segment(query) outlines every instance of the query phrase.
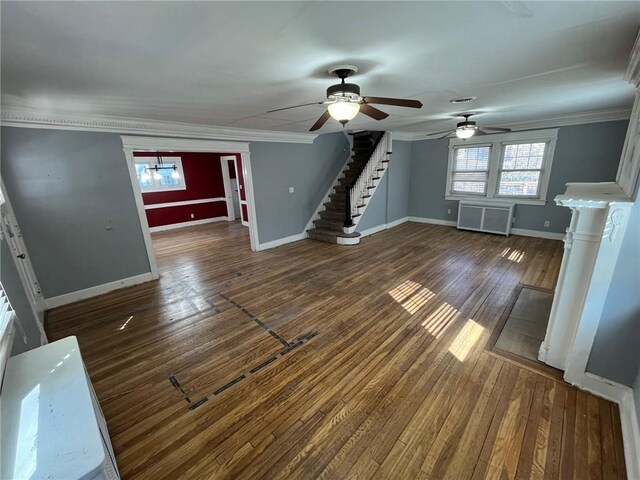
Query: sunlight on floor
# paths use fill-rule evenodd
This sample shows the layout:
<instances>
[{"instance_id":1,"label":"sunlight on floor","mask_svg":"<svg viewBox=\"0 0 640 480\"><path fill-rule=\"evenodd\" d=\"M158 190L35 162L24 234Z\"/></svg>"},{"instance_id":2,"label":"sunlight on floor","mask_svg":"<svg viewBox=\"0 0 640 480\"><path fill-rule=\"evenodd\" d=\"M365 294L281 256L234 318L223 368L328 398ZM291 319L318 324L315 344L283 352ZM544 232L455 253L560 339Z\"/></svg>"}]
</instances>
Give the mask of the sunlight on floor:
<instances>
[{"instance_id":1,"label":"sunlight on floor","mask_svg":"<svg viewBox=\"0 0 640 480\"><path fill-rule=\"evenodd\" d=\"M402 306L409 314L414 314L430 300L436 295L428 289L419 284L419 283L407 280L387 293Z\"/></svg>"},{"instance_id":2,"label":"sunlight on floor","mask_svg":"<svg viewBox=\"0 0 640 480\"><path fill-rule=\"evenodd\" d=\"M484 330L482 326L470 319L459 333L449 348L449 350L459 361L464 361L470 352L477 343L481 336Z\"/></svg>"},{"instance_id":3,"label":"sunlight on floor","mask_svg":"<svg viewBox=\"0 0 640 480\"><path fill-rule=\"evenodd\" d=\"M519 263L523 260L524 256L524 252L516 249L512 249L511 247L506 247L501 254L501 257L506 258L517 263Z\"/></svg>"},{"instance_id":4,"label":"sunlight on floor","mask_svg":"<svg viewBox=\"0 0 640 480\"><path fill-rule=\"evenodd\" d=\"M133 316L130 316L126 321L119 329L120 330L121 330L125 329L128 323L132 320Z\"/></svg>"},{"instance_id":5,"label":"sunlight on floor","mask_svg":"<svg viewBox=\"0 0 640 480\"><path fill-rule=\"evenodd\" d=\"M421 324L424 328L437 338L439 338L444 332L453 322L459 312L448 303L445 302L437 309L425 320Z\"/></svg>"}]
</instances>

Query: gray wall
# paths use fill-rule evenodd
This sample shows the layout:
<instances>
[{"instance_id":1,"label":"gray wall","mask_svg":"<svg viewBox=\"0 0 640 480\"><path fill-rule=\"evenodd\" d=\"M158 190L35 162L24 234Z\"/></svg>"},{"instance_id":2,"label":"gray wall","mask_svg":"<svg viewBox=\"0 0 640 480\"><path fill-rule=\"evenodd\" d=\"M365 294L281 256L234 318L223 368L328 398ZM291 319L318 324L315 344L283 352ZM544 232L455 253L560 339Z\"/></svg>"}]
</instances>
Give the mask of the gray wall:
<instances>
[{"instance_id":1,"label":"gray wall","mask_svg":"<svg viewBox=\"0 0 640 480\"><path fill-rule=\"evenodd\" d=\"M587 371L629 386L633 385L640 367L640 202L636 202L632 209L616 266L594 342L587 367Z\"/></svg>"},{"instance_id":2,"label":"gray wall","mask_svg":"<svg viewBox=\"0 0 640 480\"><path fill-rule=\"evenodd\" d=\"M0 241L0 280L10 302L23 329L27 339L27 343L25 345L21 330L17 327L14 339L12 353L14 355L41 345L40 340L40 333L29 304L28 298L24 290L15 264L7 242L4 239Z\"/></svg>"},{"instance_id":3,"label":"gray wall","mask_svg":"<svg viewBox=\"0 0 640 480\"><path fill-rule=\"evenodd\" d=\"M2 153L1 171L44 295L48 298L123 279L150 271L132 189L119 134L2 127ZM349 143L343 133L320 135L312 145L254 142L250 143L257 211L259 239L263 243L301 233L349 154ZM289 194L289 186L295 187L295 193Z\"/></svg>"},{"instance_id":4,"label":"gray wall","mask_svg":"<svg viewBox=\"0 0 640 480\"><path fill-rule=\"evenodd\" d=\"M409 215L409 182L411 175L411 162L412 142L400 141L393 141L393 151L387 172L381 181L355 230L360 232L401 219Z\"/></svg>"},{"instance_id":5,"label":"gray wall","mask_svg":"<svg viewBox=\"0 0 640 480\"><path fill-rule=\"evenodd\" d=\"M303 233L307 224L349 155L349 142L343 133L319 135L312 144L294 144L255 142L250 144L253 181L258 224L258 233L260 244L294 235ZM289 187L294 187L295 193L289 193Z\"/></svg>"},{"instance_id":6,"label":"gray wall","mask_svg":"<svg viewBox=\"0 0 640 480\"><path fill-rule=\"evenodd\" d=\"M561 127L559 130L547 196L547 204L543 206L516 205L514 228L564 233L570 219L570 209L554 205L553 198L564 191L566 182L591 182L614 181L625 137L628 121L617 121ZM413 216L453 221L457 219L457 201L445 201L445 196L448 155L448 139L442 140L429 140L414 142L411 169L409 213ZM543 227L546 220L550 220L550 228ZM447 209L452 210L449 215Z\"/></svg>"},{"instance_id":7,"label":"gray wall","mask_svg":"<svg viewBox=\"0 0 640 480\"><path fill-rule=\"evenodd\" d=\"M130 180L120 139L118 134L3 127L1 131L2 153L1 172L45 298L48 298L137 275L150 271Z\"/></svg>"}]
</instances>

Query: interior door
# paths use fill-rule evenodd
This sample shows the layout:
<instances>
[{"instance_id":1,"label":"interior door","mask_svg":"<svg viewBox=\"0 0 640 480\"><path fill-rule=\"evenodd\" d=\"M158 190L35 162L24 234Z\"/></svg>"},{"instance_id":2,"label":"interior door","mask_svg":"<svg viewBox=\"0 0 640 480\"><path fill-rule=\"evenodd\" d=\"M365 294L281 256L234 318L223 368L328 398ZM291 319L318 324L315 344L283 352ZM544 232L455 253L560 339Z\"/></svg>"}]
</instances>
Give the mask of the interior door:
<instances>
[{"instance_id":1,"label":"interior door","mask_svg":"<svg viewBox=\"0 0 640 480\"><path fill-rule=\"evenodd\" d=\"M238 183L236 178L234 178L230 180L231 184L231 188L233 193L233 199L232 197L234 213L236 217L239 216L240 209L239 196Z\"/></svg>"},{"instance_id":2,"label":"interior door","mask_svg":"<svg viewBox=\"0 0 640 480\"><path fill-rule=\"evenodd\" d=\"M3 239L6 241L12 256L22 283L23 288L31 306L35 320L45 344L46 340L43 326L40 320L40 313L44 311L46 307L44 298L26 247L19 225L12 209L10 203L3 185L2 186L0 200L0 227Z\"/></svg>"}]
</instances>

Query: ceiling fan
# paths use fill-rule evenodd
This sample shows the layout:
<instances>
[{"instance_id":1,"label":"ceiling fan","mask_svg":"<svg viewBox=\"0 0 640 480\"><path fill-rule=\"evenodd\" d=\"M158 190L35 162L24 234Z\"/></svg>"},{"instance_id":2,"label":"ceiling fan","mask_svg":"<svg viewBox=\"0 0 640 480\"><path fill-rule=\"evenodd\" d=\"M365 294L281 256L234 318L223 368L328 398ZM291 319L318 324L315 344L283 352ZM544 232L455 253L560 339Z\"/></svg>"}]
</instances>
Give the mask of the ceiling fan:
<instances>
[{"instance_id":1,"label":"ceiling fan","mask_svg":"<svg viewBox=\"0 0 640 480\"><path fill-rule=\"evenodd\" d=\"M464 118L464 121L457 123L456 128L427 134L427 136L443 135L438 138L443 139L454 135L463 140L470 138L475 135L483 135L493 133L506 133L512 130L508 128L492 127L483 127L481 128L477 126L475 121L468 119L475 114L470 113L458 115Z\"/></svg>"},{"instance_id":2,"label":"ceiling fan","mask_svg":"<svg viewBox=\"0 0 640 480\"><path fill-rule=\"evenodd\" d=\"M338 65L328 70L329 74L337 76L342 82L330 86L326 91L327 101L315 102L271 110L266 113L270 113L305 106L327 104L327 111L311 126L310 131L318 130L325 124L330 117L345 125L360 112L376 120L381 120L387 118L388 114L370 105L371 104L381 104L412 108L422 108L422 103L416 100L380 97L361 96L359 84L348 83L344 80L359 70L355 65Z\"/></svg>"}]
</instances>

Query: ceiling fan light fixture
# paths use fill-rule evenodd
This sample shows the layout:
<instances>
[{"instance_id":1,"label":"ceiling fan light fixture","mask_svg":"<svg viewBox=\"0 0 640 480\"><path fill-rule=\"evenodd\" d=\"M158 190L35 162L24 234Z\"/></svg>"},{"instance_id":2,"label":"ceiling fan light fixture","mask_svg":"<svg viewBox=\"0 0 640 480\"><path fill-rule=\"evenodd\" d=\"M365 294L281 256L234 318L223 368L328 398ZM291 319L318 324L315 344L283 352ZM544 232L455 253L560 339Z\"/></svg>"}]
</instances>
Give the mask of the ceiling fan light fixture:
<instances>
[{"instance_id":1,"label":"ceiling fan light fixture","mask_svg":"<svg viewBox=\"0 0 640 480\"><path fill-rule=\"evenodd\" d=\"M358 113L360 109L359 103L340 101L328 105L328 110L331 117L340 122L344 124L353 119Z\"/></svg>"},{"instance_id":2,"label":"ceiling fan light fixture","mask_svg":"<svg viewBox=\"0 0 640 480\"><path fill-rule=\"evenodd\" d=\"M455 133L458 138L464 140L470 138L475 134L476 128L475 126L462 126L456 128Z\"/></svg>"}]
</instances>

